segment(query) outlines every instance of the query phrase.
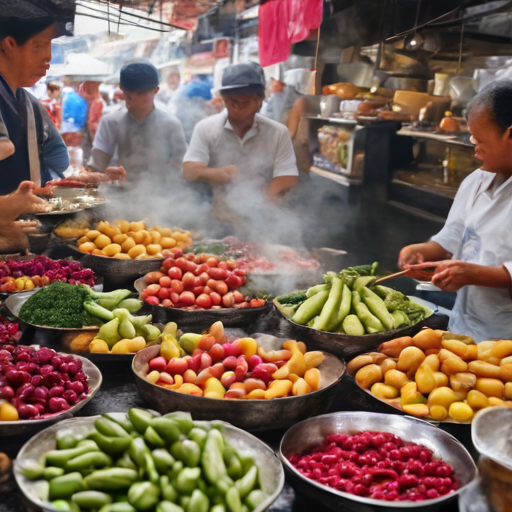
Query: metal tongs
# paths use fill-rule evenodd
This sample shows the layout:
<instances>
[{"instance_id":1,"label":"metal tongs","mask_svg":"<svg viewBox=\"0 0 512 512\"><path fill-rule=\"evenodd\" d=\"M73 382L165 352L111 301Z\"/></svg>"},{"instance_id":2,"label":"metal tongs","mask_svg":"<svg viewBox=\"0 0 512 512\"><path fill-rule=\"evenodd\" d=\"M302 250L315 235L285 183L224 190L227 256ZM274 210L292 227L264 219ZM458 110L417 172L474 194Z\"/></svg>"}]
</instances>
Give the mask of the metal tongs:
<instances>
[{"instance_id":1,"label":"metal tongs","mask_svg":"<svg viewBox=\"0 0 512 512\"><path fill-rule=\"evenodd\" d=\"M399 277L410 277L419 281L431 282L430 281L435 272L437 267L430 267L423 269L408 269L385 276L378 279L371 283L369 286L373 286L381 284L387 281L392 280Z\"/></svg>"}]
</instances>

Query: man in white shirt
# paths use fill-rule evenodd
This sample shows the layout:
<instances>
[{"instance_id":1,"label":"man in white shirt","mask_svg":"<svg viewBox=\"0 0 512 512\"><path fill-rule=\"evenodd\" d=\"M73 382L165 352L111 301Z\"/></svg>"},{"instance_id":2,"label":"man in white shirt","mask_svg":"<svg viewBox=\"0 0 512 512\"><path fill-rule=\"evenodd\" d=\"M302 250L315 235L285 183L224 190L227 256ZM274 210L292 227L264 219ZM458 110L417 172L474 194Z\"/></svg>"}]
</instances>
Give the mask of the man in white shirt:
<instances>
[{"instance_id":1,"label":"man in white shirt","mask_svg":"<svg viewBox=\"0 0 512 512\"><path fill-rule=\"evenodd\" d=\"M244 189L261 190L271 197L279 196L298 184L298 173L295 156L290 136L286 127L258 114L263 102L265 93L265 77L261 67L253 63L244 63L228 67L224 72L220 91L226 107L225 111L201 121L195 126L188 150L184 157L183 176L188 181L206 181L213 185L244 185Z\"/></svg>"}]
</instances>

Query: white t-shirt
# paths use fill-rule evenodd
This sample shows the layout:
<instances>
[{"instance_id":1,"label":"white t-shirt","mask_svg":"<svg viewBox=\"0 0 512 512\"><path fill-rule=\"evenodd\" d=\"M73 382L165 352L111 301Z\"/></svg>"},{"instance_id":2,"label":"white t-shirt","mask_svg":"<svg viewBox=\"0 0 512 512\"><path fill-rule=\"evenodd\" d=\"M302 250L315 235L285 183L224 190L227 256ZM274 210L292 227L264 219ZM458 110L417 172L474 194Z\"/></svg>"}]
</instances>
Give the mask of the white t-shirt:
<instances>
[{"instance_id":1,"label":"white t-shirt","mask_svg":"<svg viewBox=\"0 0 512 512\"><path fill-rule=\"evenodd\" d=\"M194 129L188 150L184 158L184 162L199 162L211 168L218 168L230 165L237 166L240 170L240 177L245 183L249 182L256 186L265 186L274 178L284 176L298 176L295 154L290 136L286 127L262 116L256 115L254 124L242 140L237 136L227 118L227 110L199 122Z\"/></svg>"},{"instance_id":2,"label":"white t-shirt","mask_svg":"<svg viewBox=\"0 0 512 512\"><path fill-rule=\"evenodd\" d=\"M479 169L470 174L462 183L457 193L445 225L432 239L453 254L453 259L465 261L486 266L504 266L512 276L512 177L495 187L493 185L495 174ZM494 338L503 339L512 339L512 301L509 290L474 286L466 286L457 292L457 297L449 327L452 332L470 335L478 342Z\"/></svg>"}]
</instances>

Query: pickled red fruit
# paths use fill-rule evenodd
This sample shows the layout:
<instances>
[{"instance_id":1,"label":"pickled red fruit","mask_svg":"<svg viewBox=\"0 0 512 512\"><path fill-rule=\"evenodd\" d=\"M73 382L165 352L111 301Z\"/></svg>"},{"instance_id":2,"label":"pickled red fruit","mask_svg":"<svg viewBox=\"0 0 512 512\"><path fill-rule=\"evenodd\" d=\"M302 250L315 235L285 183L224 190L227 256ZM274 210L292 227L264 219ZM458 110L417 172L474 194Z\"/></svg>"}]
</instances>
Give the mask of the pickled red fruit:
<instances>
[{"instance_id":1,"label":"pickled red fruit","mask_svg":"<svg viewBox=\"0 0 512 512\"><path fill-rule=\"evenodd\" d=\"M423 395L418 392L416 382L408 382L401 390L401 396L400 400L402 407L405 405L427 403L427 401Z\"/></svg>"},{"instance_id":2,"label":"pickled red fruit","mask_svg":"<svg viewBox=\"0 0 512 512\"><path fill-rule=\"evenodd\" d=\"M398 368L397 367L397 362L392 359L388 358L381 363L380 366L383 375L384 375L390 370Z\"/></svg>"},{"instance_id":3,"label":"pickled red fruit","mask_svg":"<svg viewBox=\"0 0 512 512\"><path fill-rule=\"evenodd\" d=\"M413 337L413 345L418 348L422 350L437 349L441 348L442 335L442 331L436 331L428 328L422 330Z\"/></svg>"},{"instance_id":4,"label":"pickled red fruit","mask_svg":"<svg viewBox=\"0 0 512 512\"><path fill-rule=\"evenodd\" d=\"M489 406L489 401L486 395L477 390L470 390L467 397L467 402L470 407L474 410L479 410L485 408Z\"/></svg>"},{"instance_id":5,"label":"pickled red fruit","mask_svg":"<svg viewBox=\"0 0 512 512\"><path fill-rule=\"evenodd\" d=\"M502 381L507 382L512 382L512 364L506 364L500 367L500 377Z\"/></svg>"},{"instance_id":6,"label":"pickled red fruit","mask_svg":"<svg viewBox=\"0 0 512 512\"><path fill-rule=\"evenodd\" d=\"M428 402L429 406L440 405L444 407L448 410L450 405L455 402L460 401L459 397L451 388L447 387L440 387L433 390L430 394L428 398Z\"/></svg>"},{"instance_id":7,"label":"pickled red fruit","mask_svg":"<svg viewBox=\"0 0 512 512\"><path fill-rule=\"evenodd\" d=\"M491 349L492 355L500 359L502 359L511 355L512 355L512 340L499 340Z\"/></svg>"},{"instance_id":8,"label":"pickled red fruit","mask_svg":"<svg viewBox=\"0 0 512 512\"><path fill-rule=\"evenodd\" d=\"M488 397L495 397L500 398L503 396L504 388L505 387L502 381L497 379L485 378L477 379L476 389L481 392Z\"/></svg>"},{"instance_id":9,"label":"pickled red fruit","mask_svg":"<svg viewBox=\"0 0 512 512\"><path fill-rule=\"evenodd\" d=\"M406 374L398 370L389 370L384 376L384 383L394 387L400 389L408 383L412 381L408 378Z\"/></svg>"},{"instance_id":10,"label":"pickled red fruit","mask_svg":"<svg viewBox=\"0 0 512 512\"><path fill-rule=\"evenodd\" d=\"M371 393L378 398L383 399L393 399L399 396L399 390L395 387L378 382L374 384L371 388Z\"/></svg>"},{"instance_id":11,"label":"pickled red fruit","mask_svg":"<svg viewBox=\"0 0 512 512\"><path fill-rule=\"evenodd\" d=\"M441 371L448 376L466 372L468 368L468 364L457 356L453 356L455 357L450 357L443 362L441 366Z\"/></svg>"},{"instance_id":12,"label":"pickled red fruit","mask_svg":"<svg viewBox=\"0 0 512 512\"><path fill-rule=\"evenodd\" d=\"M432 355L428 355L423 362L422 365L427 365L435 372L439 371L440 365L440 361L438 356L433 354Z\"/></svg>"},{"instance_id":13,"label":"pickled red fruit","mask_svg":"<svg viewBox=\"0 0 512 512\"><path fill-rule=\"evenodd\" d=\"M370 389L372 385L376 383L381 381L383 377L381 369L377 364L371 364L360 369L355 375L355 379L358 384L365 389Z\"/></svg>"},{"instance_id":14,"label":"pickled red fruit","mask_svg":"<svg viewBox=\"0 0 512 512\"><path fill-rule=\"evenodd\" d=\"M402 410L408 414L418 417L424 417L429 415L429 407L425 404L404 404L406 405L402 405Z\"/></svg>"},{"instance_id":15,"label":"pickled red fruit","mask_svg":"<svg viewBox=\"0 0 512 512\"><path fill-rule=\"evenodd\" d=\"M416 372L415 379L417 386L418 391L423 394L429 394L436 387L436 383L433 369L428 365L422 364Z\"/></svg>"},{"instance_id":16,"label":"pickled red fruit","mask_svg":"<svg viewBox=\"0 0 512 512\"><path fill-rule=\"evenodd\" d=\"M456 392L467 392L475 386L477 380L476 376L471 373L458 373L450 377L450 385L452 389Z\"/></svg>"},{"instance_id":17,"label":"pickled red fruit","mask_svg":"<svg viewBox=\"0 0 512 512\"><path fill-rule=\"evenodd\" d=\"M445 419L446 418L448 414L448 410L443 406L439 405L431 405L429 409L430 414L431 418L437 421L441 421Z\"/></svg>"},{"instance_id":18,"label":"pickled red fruit","mask_svg":"<svg viewBox=\"0 0 512 512\"><path fill-rule=\"evenodd\" d=\"M444 373L437 371L439 372L434 372L434 378L436 382L436 388L443 387L445 387L449 385L449 381L448 376L447 377Z\"/></svg>"},{"instance_id":19,"label":"pickled red fruit","mask_svg":"<svg viewBox=\"0 0 512 512\"><path fill-rule=\"evenodd\" d=\"M397 364L397 370L405 372L415 372L420 365L424 360L426 356L423 351L418 348L414 346L404 348L400 354Z\"/></svg>"},{"instance_id":20,"label":"pickled red fruit","mask_svg":"<svg viewBox=\"0 0 512 512\"><path fill-rule=\"evenodd\" d=\"M473 374L480 378L490 378L501 379L501 371L500 367L489 363L484 361L477 360L469 363L468 366L468 372Z\"/></svg>"},{"instance_id":21,"label":"pickled red fruit","mask_svg":"<svg viewBox=\"0 0 512 512\"><path fill-rule=\"evenodd\" d=\"M471 407L467 404L463 402L455 402L450 405L449 410L449 416L453 419L460 422L466 422L471 420L474 416L474 412Z\"/></svg>"},{"instance_id":22,"label":"pickled red fruit","mask_svg":"<svg viewBox=\"0 0 512 512\"><path fill-rule=\"evenodd\" d=\"M512 382L507 382L505 385L505 390L504 395L507 400L512 400Z\"/></svg>"},{"instance_id":23,"label":"pickled red fruit","mask_svg":"<svg viewBox=\"0 0 512 512\"><path fill-rule=\"evenodd\" d=\"M412 346L414 340L408 336L406 337L398 338L389 341L382 344L378 347L378 351L390 357L394 357L398 358L401 352L407 347Z\"/></svg>"}]
</instances>

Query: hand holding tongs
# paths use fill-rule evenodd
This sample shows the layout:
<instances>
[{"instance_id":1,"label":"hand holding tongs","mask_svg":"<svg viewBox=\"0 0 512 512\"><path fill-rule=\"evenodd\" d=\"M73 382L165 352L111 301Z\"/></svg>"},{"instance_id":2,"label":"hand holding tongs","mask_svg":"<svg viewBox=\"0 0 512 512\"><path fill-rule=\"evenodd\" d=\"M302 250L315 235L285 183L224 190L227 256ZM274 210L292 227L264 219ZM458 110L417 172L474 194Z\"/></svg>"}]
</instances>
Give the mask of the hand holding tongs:
<instances>
[{"instance_id":1,"label":"hand holding tongs","mask_svg":"<svg viewBox=\"0 0 512 512\"><path fill-rule=\"evenodd\" d=\"M432 277L435 273L437 266L435 263L429 262L413 265L407 265L407 269L380 278L369 285L374 286L393 279L400 277L410 277L419 281L423 281L430 282Z\"/></svg>"}]
</instances>

